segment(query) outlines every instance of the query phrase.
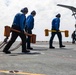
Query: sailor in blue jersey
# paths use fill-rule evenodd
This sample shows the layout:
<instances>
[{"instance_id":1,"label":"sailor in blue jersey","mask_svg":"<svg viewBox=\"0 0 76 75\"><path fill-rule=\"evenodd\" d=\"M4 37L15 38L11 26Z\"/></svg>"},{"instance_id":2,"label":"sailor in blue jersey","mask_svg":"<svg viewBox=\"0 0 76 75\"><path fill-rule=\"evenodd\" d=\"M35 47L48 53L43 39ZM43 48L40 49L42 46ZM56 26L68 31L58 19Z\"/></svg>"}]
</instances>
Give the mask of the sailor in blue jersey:
<instances>
[{"instance_id":1,"label":"sailor in blue jersey","mask_svg":"<svg viewBox=\"0 0 76 75\"><path fill-rule=\"evenodd\" d=\"M26 32L29 32L27 33L32 34L32 30L34 27L34 16L36 15L36 11L33 10L30 15L26 18L26 27L25 28ZM32 37L28 36L27 41L27 49L32 49L30 50L34 49L31 47L31 43L30 42L31 38Z\"/></svg>"},{"instance_id":2,"label":"sailor in blue jersey","mask_svg":"<svg viewBox=\"0 0 76 75\"><path fill-rule=\"evenodd\" d=\"M72 43L75 44L76 38L76 23L75 26L75 30L73 32L71 36L72 40Z\"/></svg>"},{"instance_id":3,"label":"sailor in blue jersey","mask_svg":"<svg viewBox=\"0 0 76 75\"><path fill-rule=\"evenodd\" d=\"M22 9L21 12L22 13L17 13L14 18L12 26L12 28L20 31L22 33L20 33L13 31L12 32L11 37L9 41L3 50L4 53L8 54L12 53L9 51L9 49L15 41L19 35L20 39L21 37L22 43L22 52L24 53L29 52L31 51L26 50L26 37L24 33L24 31L26 23L26 16L25 16L28 12L28 8L26 7Z\"/></svg>"},{"instance_id":4,"label":"sailor in blue jersey","mask_svg":"<svg viewBox=\"0 0 76 75\"><path fill-rule=\"evenodd\" d=\"M59 45L61 49L61 47L65 47L66 46L62 45L62 35L60 31L59 33L60 21L61 14L57 14L56 16L57 17L53 19L52 22L52 29L50 30L56 30L56 32L51 32L51 35L49 43L49 48L52 49L50 48L54 49L56 47L53 47L53 44L52 46L54 37L57 33L57 35L59 40Z\"/></svg>"}]
</instances>

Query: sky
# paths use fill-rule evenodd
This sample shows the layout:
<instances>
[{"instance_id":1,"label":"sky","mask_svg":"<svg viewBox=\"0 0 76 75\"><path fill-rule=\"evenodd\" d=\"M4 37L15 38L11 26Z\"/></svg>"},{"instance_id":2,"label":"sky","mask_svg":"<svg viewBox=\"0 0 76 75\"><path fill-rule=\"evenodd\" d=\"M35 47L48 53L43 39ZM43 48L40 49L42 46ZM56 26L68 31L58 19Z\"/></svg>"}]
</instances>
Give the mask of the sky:
<instances>
[{"instance_id":1,"label":"sky","mask_svg":"<svg viewBox=\"0 0 76 75\"><path fill-rule=\"evenodd\" d=\"M68 5L76 7L76 1L74 0L0 0L0 41L3 41L5 37L4 34L4 26L9 25L7 26L11 26L13 21L13 19L16 13L20 12L21 9L25 7L28 7L29 12L28 13L26 16L26 17L30 14L32 10L35 10L37 14L36 15L34 18L35 20L35 24L34 22L35 26L34 24L33 34L36 34L36 40L39 41L49 41L51 34L49 31L49 36L45 36L45 32L44 31L45 29L49 29L50 31L51 27L51 22L53 18L54 18L56 14L60 13L61 15L61 16L60 30L68 30L69 32L69 37L65 37L64 34L65 33L62 33L62 37L63 41L70 41L72 40L71 37L72 32L75 30L75 19L72 15L72 11L66 8L63 8L56 5L59 4ZM54 41L58 41L57 35L56 37L55 35ZM18 41L22 40L18 37L17 40Z\"/></svg>"}]
</instances>

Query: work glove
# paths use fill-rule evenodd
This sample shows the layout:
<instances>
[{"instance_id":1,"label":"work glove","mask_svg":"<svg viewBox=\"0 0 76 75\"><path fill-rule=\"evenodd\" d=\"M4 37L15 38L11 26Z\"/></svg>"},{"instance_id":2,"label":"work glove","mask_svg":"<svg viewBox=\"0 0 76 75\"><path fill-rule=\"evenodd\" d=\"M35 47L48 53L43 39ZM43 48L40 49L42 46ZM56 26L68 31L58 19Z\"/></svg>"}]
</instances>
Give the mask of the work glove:
<instances>
[{"instance_id":1,"label":"work glove","mask_svg":"<svg viewBox=\"0 0 76 75\"><path fill-rule=\"evenodd\" d=\"M61 30L56 30L56 32L59 32Z\"/></svg>"},{"instance_id":2,"label":"work glove","mask_svg":"<svg viewBox=\"0 0 76 75\"><path fill-rule=\"evenodd\" d=\"M22 29L21 33L24 34L24 31Z\"/></svg>"}]
</instances>

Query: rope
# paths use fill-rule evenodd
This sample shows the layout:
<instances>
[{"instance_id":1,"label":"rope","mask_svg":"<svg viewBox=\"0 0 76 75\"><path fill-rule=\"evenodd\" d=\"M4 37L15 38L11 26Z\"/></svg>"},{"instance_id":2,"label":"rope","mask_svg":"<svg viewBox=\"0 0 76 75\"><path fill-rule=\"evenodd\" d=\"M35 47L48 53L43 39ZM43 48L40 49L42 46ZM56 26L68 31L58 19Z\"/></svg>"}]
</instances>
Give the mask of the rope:
<instances>
[{"instance_id":1,"label":"rope","mask_svg":"<svg viewBox=\"0 0 76 75\"><path fill-rule=\"evenodd\" d=\"M0 45L0 50L4 45L5 47L5 44L9 43L7 42L8 38L7 36L2 43ZM22 42L21 42L14 48L9 50L12 51L13 51L19 48L22 44Z\"/></svg>"},{"instance_id":2,"label":"rope","mask_svg":"<svg viewBox=\"0 0 76 75\"><path fill-rule=\"evenodd\" d=\"M6 37L2 43L0 45L0 49L7 43L8 37Z\"/></svg>"},{"instance_id":3,"label":"rope","mask_svg":"<svg viewBox=\"0 0 76 75\"><path fill-rule=\"evenodd\" d=\"M4 41L3 43L0 47L0 49L6 44Z\"/></svg>"},{"instance_id":4,"label":"rope","mask_svg":"<svg viewBox=\"0 0 76 75\"><path fill-rule=\"evenodd\" d=\"M21 42L14 48L9 50L9 51L13 51L17 49L21 46Z\"/></svg>"}]
</instances>

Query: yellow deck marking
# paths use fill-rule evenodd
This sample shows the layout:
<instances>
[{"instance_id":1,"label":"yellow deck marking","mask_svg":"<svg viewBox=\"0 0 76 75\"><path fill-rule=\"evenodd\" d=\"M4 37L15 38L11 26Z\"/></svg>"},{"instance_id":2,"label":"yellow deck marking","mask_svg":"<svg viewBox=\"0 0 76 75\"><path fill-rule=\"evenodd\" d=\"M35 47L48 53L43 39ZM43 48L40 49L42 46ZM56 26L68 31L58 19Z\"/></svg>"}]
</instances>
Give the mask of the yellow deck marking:
<instances>
[{"instance_id":1,"label":"yellow deck marking","mask_svg":"<svg viewBox=\"0 0 76 75\"><path fill-rule=\"evenodd\" d=\"M6 71L6 70L0 70L1 73L11 73L11 74L23 74L23 75L45 75L45 74L27 73L27 72L14 72L13 70L12 72L9 71ZM13 73L12 73L13 72Z\"/></svg>"}]
</instances>

